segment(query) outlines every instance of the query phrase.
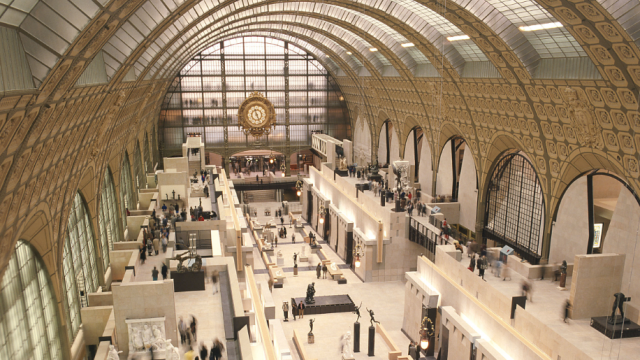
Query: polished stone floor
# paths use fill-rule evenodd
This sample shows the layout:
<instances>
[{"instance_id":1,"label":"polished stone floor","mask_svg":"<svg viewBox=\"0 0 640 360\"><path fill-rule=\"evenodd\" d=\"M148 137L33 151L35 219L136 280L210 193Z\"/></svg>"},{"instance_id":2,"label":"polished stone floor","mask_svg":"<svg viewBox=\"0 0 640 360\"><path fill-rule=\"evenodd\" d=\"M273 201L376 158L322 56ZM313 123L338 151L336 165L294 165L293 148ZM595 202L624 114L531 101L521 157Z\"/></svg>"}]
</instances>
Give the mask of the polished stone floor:
<instances>
[{"instance_id":1,"label":"polished stone floor","mask_svg":"<svg viewBox=\"0 0 640 360\"><path fill-rule=\"evenodd\" d=\"M299 275L294 277L292 272L285 272L287 276L284 282L284 287L279 289L274 288L272 293L277 310L276 315L278 319L285 319L281 309L283 301L290 301L291 297L305 297L307 285L315 281L316 296L327 295L348 294L357 306L362 306L360 322L361 326L360 352L355 354L355 359L388 359L388 348L379 334L375 338L375 357L367 356L368 327L371 323L366 309L373 309L376 320L381 322L397 346L406 354L409 340L401 331L404 307L404 283L399 281L379 283L363 283L348 267L342 270L348 284L340 285L332 279L317 279L315 269L320 259L314 254L309 256L309 267L304 263L298 263ZM283 327L294 359L299 359L292 337L294 328L305 339L305 349L310 357L320 360L333 360L340 359L340 340L342 335L349 331L353 332L353 324L358 316L352 313L339 313L335 314L308 315L294 322L290 313L288 322L283 322ZM276 253L281 250L285 269L293 266L293 252L300 253L303 245L306 249L306 253L310 254L309 245L300 242L302 237L297 234L296 244L291 243L291 230L288 225L288 218L284 217L288 233L287 239L279 239ZM254 254L257 281L268 281L268 275L260 273L265 267L256 248ZM259 209L258 220L264 224L270 217L260 216L264 207L275 209L280 203L251 203ZM339 265L344 265L344 261L328 246L320 242L327 256ZM315 344L306 344L306 335L309 331L309 319L315 319L314 328ZM312 230L307 225L306 230Z\"/></svg>"}]
</instances>

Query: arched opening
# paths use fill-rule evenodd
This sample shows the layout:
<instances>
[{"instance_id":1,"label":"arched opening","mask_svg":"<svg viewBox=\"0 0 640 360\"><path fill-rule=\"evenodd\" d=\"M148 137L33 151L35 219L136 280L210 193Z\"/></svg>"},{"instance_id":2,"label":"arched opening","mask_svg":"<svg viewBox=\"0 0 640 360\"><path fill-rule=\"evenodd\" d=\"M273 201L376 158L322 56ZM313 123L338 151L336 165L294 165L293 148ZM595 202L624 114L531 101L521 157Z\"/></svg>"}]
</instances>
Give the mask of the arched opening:
<instances>
[{"instance_id":1,"label":"arched opening","mask_svg":"<svg viewBox=\"0 0 640 360\"><path fill-rule=\"evenodd\" d=\"M167 92L159 116L159 135L163 157L181 153L181 146L189 133L202 134L206 151L225 148L224 156L245 150L297 148L311 147L312 133L327 134L338 139L351 138L350 122L345 100L338 85L326 68L307 51L289 42L260 36L248 36L226 40L215 44L196 55L177 75ZM274 105L276 116L276 123L270 134L259 137L245 134L238 126L238 110L241 104L253 92L259 92Z\"/></svg>"},{"instance_id":2,"label":"arched opening","mask_svg":"<svg viewBox=\"0 0 640 360\"><path fill-rule=\"evenodd\" d=\"M416 126L410 131L405 144L404 160L409 161L410 165L414 165L414 179L416 182L419 181L419 170L421 159L423 143L425 141L423 132L420 127Z\"/></svg>"},{"instance_id":3,"label":"arched opening","mask_svg":"<svg viewBox=\"0 0 640 360\"><path fill-rule=\"evenodd\" d=\"M0 359L33 359L52 360L63 359L62 347L59 332L59 315L54 293L50 280L50 276L43 261L32 246L23 240L19 240L9 261L0 285Z\"/></svg>"},{"instance_id":4,"label":"arched opening","mask_svg":"<svg viewBox=\"0 0 640 360\"><path fill-rule=\"evenodd\" d=\"M369 163L371 163L371 150L372 146L371 133L368 125L366 120L362 116L358 116L356 123L356 127L354 131L353 145L354 149L354 162L359 166L365 166Z\"/></svg>"},{"instance_id":5,"label":"arched opening","mask_svg":"<svg viewBox=\"0 0 640 360\"><path fill-rule=\"evenodd\" d=\"M98 221L99 225L101 245L103 257L103 263L105 271L110 266L109 257L109 251L113 249L113 242L123 241L123 231L119 231L118 220L117 203L115 193L115 188L110 168L106 168L102 185L100 202L99 215Z\"/></svg>"},{"instance_id":6,"label":"arched opening","mask_svg":"<svg viewBox=\"0 0 640 360\"><path fill-rule=\"evenodd\" d=\"M74 339L80 328L81 323L80 308L88 306L88 294L96 291L99 285L98 270L96 263L95 237L92 228L88 209L84 200L79 192L75 195L69 215L67 230L63 251L63 274L66 293L67 324L69 339Z\"/></svg>"},{"instance_id":7,"label":"arched opening","mask_svg":"<svg viewBox=\"0 0 640 360\"><path fill-rule=\"evenodd\" d=\"M123 227L123 232L127 227L127 209L136 209L134 194L132 183L131 168L127 151L125 151L123 159L121 166L120 177L120 194L121 212Z\"/></svg>"},{"instance_id":8,"label":"arched opening","mask_svg":"<svg viewBox=\"0 0 640 360\"><path fill-rule=\"evenodd\" d=\"M381 167L386 167L394 162L393 161L399 160L399 143L398 138L394 129L393 124L390 120L386 120L383 124L380 130L379 142L378 151L378 162Z\"/></svg>"},{"instance_id":9,"label":"arched opening","mask_svg":"<svg viewBox=\"0 0 640 360\"><path fill-rule=\"evenodd\" d=\"M136 191L140 191L140 189L146 188L146 177L144 169L142 164L142 158L138 141L136 141L134 157L134 167L135 181ZM134 196L136 195L134 192Z\"/></svg>"},{"instance_id":10,"label":"arched opening","mask_svg":"<svg viewBox=\"0 0 640 360\"><path fill-rule=\"evenodd\" d=\"M148 133L146 132L145 131L144 142L144 171L145 177L144 179L146 184L146 174L153 172L153 167L151 159L150 152Z\"/></svg>"},{"instance_id":11,"label":"arched opening","mask_svg":"<svg viewBox=\"0 0 640 360\"><path fill-rule=\"evenodd\" d=\"M544 200L540 183L534 168L524 153L517 152L504 155L498 161L489 181L486 199L486 212L483 236L502 245L507 245L513 248L521 258L528 260L531 264L537 264L541 258L544 223Z\"/></svg>"},{"instance_id":12,"label":"arched opening","mask_svg":"<svg viewBox=\"0 0 640 360\"><path fill-rule=\"evenodd\" d=\"M440 202L447 201L456 202L458 198L462 167L465 158L471 158L471 163L473 161L463 138L457 137L453 137L445 143L440 156L436 181L436 202Z\"/></svg>"}]
</instances>

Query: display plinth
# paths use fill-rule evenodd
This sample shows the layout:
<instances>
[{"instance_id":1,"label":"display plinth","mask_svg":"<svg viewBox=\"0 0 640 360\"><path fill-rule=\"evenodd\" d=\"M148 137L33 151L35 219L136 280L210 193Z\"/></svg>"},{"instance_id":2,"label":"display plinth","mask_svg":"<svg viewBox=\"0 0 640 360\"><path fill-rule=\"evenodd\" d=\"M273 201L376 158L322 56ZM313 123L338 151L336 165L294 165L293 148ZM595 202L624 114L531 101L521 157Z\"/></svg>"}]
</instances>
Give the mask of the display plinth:
<instances>
[{"instance_id":1,"label":"display plinth","mask_svg":"<svg viewBox=\"0 0 640 360\"><path fill-rule=\"evenodd\" d=\"M304 313L305 315L326 314L330 313L353 312L355 309L355 305L349 296L350 295L331 295L327 296L314 296L315 304L307 304L305 301L305 308ZM305 300L305 297L295 298L295 302L298 303Z\"/></svg>"},{"instance_id":2,"label":"display plinth","mask_svg":"<svg viewBox=\"0 0 640 360\"><path fill-rule=\"evenodd\" d=\"M187 272L181 273L175 272L171 272L171 279L173 279L174 285L174 292L195 291L201 291L205 290L205 278L204 271L199 271L195 272Z\"/></svg>"},{"instance_id":3,"label":"display plinth","mask_svg":"<svg viewBox=\"0 0 640 360\"><path fill-rule=\"evenodd\" d=\"M354 353L360 352L360 324L359 322L355 322L354 325Z\"/></svg>"},{"instance_id":4,"label":"display plinth","mask_svg":"<svg viewBox=\"0 0 640 360\"><path fill-rule=\"evenodd\" d=\"M368 180L373 181L382 182L382 175L378 174L371 174L367 176L367 178Z\"/></svg>"},{"instance_id":5,"label":"display plinth","mask_svg":"<svg viewBox=\"0 0 640 360\"><path fill-rule=\"evenodd\" d=\"M376 356L374 355L375 345L375 327L371 326L369 327L368 348L368 356Z\"/></svg>"},{"instance_id":6,"label":"display plinth","mask_svg":"<svg viewBox=\"0 0 640 360\"><path fill-rule=\"evenodd\" d=\"M334 172L339 176L344 177L348 177L349 175L348 170L343 170L335 169Z\"/></svg>"},{"instance_id":7,"label":"display plinth","mask_svg":"<svg viewBox=\"0 0 640 360\"><path fill-rule=\"evenodd\" d=\"M294 276L297 276L298 274L298 269L297 264L295 267L294 265L293 272Z\"/></svg>"},{"instance_id":8,"label":"display plinth","mask_svg":"<svg viewBox=\"0 0 640 360\"><path fill-rule=\"evenodd\" d=\"M620 323L613 325L608 323L609 316L604 317L595 317L591 318L591 327L597 330L604 335L611 339L627 338L640 337L640 326L627 318L624 324Z\"/></svg>"},{"instance_id":9,"label":"display plinth","mask_svg":"<svg viewBox=\"0 0 640 360\"><path fill-rule=\"evenodd\" d=\"M314 334L310 333L308 335L308 343L310 344L314 344Z\"/></svg>"}]
</instances>

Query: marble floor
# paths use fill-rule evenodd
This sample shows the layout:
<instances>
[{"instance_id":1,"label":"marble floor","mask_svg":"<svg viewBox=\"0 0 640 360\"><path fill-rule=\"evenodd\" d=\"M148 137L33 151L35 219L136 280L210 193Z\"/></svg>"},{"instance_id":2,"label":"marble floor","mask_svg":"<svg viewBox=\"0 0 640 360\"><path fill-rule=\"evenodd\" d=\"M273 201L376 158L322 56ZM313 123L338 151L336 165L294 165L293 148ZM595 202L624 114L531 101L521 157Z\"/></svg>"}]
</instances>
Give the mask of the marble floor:
<instances>
[{"instance_id":1,"label":"marble floor","mask_svg":"<svg viewBox=\"0 0 640 360\"><path fill-rule=\"evenodd\" d=\"M309 244L301 243L302 235L296 234L297 243L291 244L291 232L294 230L289 228L287 216L284 218L288 233L287 239L279 239L276 253L280 251L284 260L284 270L287 277L282 288L274 288L272 294L277 308L276 315L278 319L285 320L281 308L283 301L290 301L291 297L302 297L306 295L306 288L309 283L315 282L316 296L348 294L357 306L362 305L360 323L361 323L360 352L355 354L355 359L388 359L388 348L382 338L376 334L374 358L367 356L368 327L371 320L366 309L372 309L375 314L375 319L383 325L397 346L406 354L409 340L401 331L404 308L404 283L399 281L380 283L363 283L335 252L321 240L320 243L328 257L342 268L347 284L341 285L330 279L317 279L315 269L320 260L315 254L310 254ZM294 322L290 313L288 322L283 322L283 327L294 359L300 359L292 339L294 329L305 338L304 345L309 357L321 360L335 360L341 358L340 345L341 336L350 330L353 336L353 324L358 316L352 313L340 313L336 314L308 315ZM309 263L298 263L299 273L296 277L287 269L293 267L293 252L300 253L303 246L309 257ZM256 247L254 252L256 280L268 281L264 264ZM280 203L251 203L258 208L258 220L263 224L272 217L261 216L263 207L277 208ZM315 344L306 344L306 335L309 331L309 319L315 319L314 328ZM307 224L306 230L313 231Z\"/></svg>"}]
</instances>

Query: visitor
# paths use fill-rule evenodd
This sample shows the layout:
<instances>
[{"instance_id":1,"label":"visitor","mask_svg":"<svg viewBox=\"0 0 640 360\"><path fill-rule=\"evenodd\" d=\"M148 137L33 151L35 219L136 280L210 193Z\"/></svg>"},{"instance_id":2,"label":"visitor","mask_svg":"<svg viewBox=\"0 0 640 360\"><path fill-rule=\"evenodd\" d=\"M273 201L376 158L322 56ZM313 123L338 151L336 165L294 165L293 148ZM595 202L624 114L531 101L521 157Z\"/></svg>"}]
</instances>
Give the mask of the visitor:
<instances>
[{"instance_id":1,"label":"visitor","mask_svg":"<svg viewBox=\"0 0 640 360\"><path fill-rule=\"evenodd\" d=\"M296 320L296 316L298 315L298 306L295 301L296 300L292 298L291 303L291 311L294 321Z\"/></svg>"},{"instance_id":2,"label":"visitor","mask_svg":"<svg viewBox=\"0 0 640 360\"><path fill-rule=\"evenodd\" d=\"M472 272L474 272L475 271L476 263L475 255L472 255L468 269Z\"/></svg>"},{"instance_id":3,"label":"visitor","mask_svg":"<svg viewBox=\"0 0 640 360\"><path fill-rule=\"evenodd\" d=\"M199 352L200 358L201 359L206 360L208 356L209 351L208 350L204 344L204 342L200 342Z\"/></svg>"},{"instance_id":4,"label":"visitor","mask_svg":"<svg viewBox=\"0 0 640 360\"><path fill-rule=\"evenodd\" d=\"M284 316L284 322L288 322L288 317L289 305L287 301L283 301L283 305L282 308Z\"/></svg>"},{"instance_id":5,"label":"visitor","mask_svg":"<svg viewBox=\"0 0 640 360\"><path fill-rule=\"evenodd\" d=\"M167 263L163 263L161 270L161 273L164 281L167 277L168 273L168 268L166 264Z\"/></svg>"},{"instance_id":6,"label":"visitor","mask_svg":"<svg viewBox=\"0 0 640 360\"><path fill-rule=\"evenodd\" d=\"M268 284L270 292L272 292L273 287L274 283L272 279L271 278L268 280Z\"/></svg>"},{"instance_id":7,"label":"visitor","mask_svg":"<svg viewBox=\"0 0 640 360\"><path fill-rule=\"evenodd\" d=\"M141 264L144 264L146 260L146 254L145 247L144 245L140 245L140 258Z\"/></svg>"},{"instance_id":8,"label":"visitor","mask_svg":"<svg viewBox=\"0 0 640 360\"><path fill-rule=\"evenodd\" d=\"M284 220L282 216L280 214L280 217L281 225L284 226Z\"/></svg>"},{"instance_id":9,"label":"visitor","mask_svg":"<svg viewBox=\"0 0 640 360\"><path fill-rule=\"evenodd\" d=\"M205 185L203 189L204 193L206 198L209 198L209 190L208 185Z\"/></svg>"},{"instance_id":10,"label":"visitor","mask_svg":"<svg viewBox=\"0 0 640 360\"><path fill-rule=\"evenodd\" d=\"M324 263L322 267L323 275L323 279L326 279L327 278L327 274L328 270L326 263L325 264Z\"/></svg>"},{"instance_id":11,"label":"visitor","mask_svg":"<svg viewBox=\"0 0 640 360\"><path fill-rule=\"evenodd\" d=\"M190 347L189 349L184 355L184 360L194 360L194 355L195 355L192 349Z\"/></svg>"},{"instance_id":12,"label":"visitor","mask_svg":"<svg viewBox=\"0 0 640 360\"><path fill-rule=\"evenodd\" d=\"M317 279L320 279L322 268L321 263L318 263L317 268L316 266L316 271Z\"/></svg>"},{"instance_id":13,"label":"visitor","mask_svg":"<svg viewBox=\"0 0 640 360\"><path fill-rule=\"evenodd\" d=\"M301 300L298 304L298 316L301 320L303 318L304 312L305 307L304 300Z\"/></svg>"},{"instance_id":14,"label":"visitor","mask_svg":"<svg viewBox=\"0 0 640 360\"><path fill-rule=\"evenodd\" d=\"M163 213L167 211L167 207L166 204L163 204L162 209Z\"/></svg>"},{"instance_id":15,"label":"visitor","mask_svg":"<svg viewBox=\"0 0 640 360\"><path fill-rule=\"evenodd\" d=\"M167 249L167 235L166 237L163 233L162 238L162 245L163 253L166 253Z\"/></svg>"},{"instance_id":16,"label":"visitor","mask_svg":"<svg viewBox=\"0 0 640 360\"><path fill-rule=\"evenodd\" d=\"M211 277L211 280L213 288L213 294L216 294L218 291L218 286L217 286L219 274L220 273L216 270L214 270Z\"/></svg>"},{"instance_id":17,"label":"visitor","mask_svg":"<svg viewBox=\"0 0 640 360\"><path fill-rule=\"evenodd\" d=\"M569 311L570 313L571 308L571 304L570 300L566 300L566 302L564 308L564 315L563 322L568 323Z\"/></svg>"},{"instance_id":18,"label":"visitor","mask_svg":"<svg viewBox=\"0 0 640 360\"><path fill-rule=\"evenodd\" d=\"M220 341L216 338L213 343L213 345L210 354L210 360L218 360L222 358L222 352L224 349L224 347Z\"/></svg>"},{"instance_id":19,"label":"visitor","mask_svg":"<svg viewBox=\"0 0 640 360\"><path fill-rule=\"evenodd\" d=\"M157 281L158 280L158 276L159 272L155 266L154 267L152 271L152 277L153 281Z\"/></svg>"},{"instance_id":20,"label":"visitor","mask_svg":"<svg viewBox=\"0 0 640 360\"><path fill-rule=\"evenodd\" d=\"M147 239L146 243L147 247L148 255L151 256L153 252L153 247L151 239Z\"/></svg>"},{"instance_id":21,"label":"visitor","mask_svg":"<svg viewBox=\"0 0 640 360\"><path fill-rule=\"evenodd\" d=\"M296 233L292 234L292 244L295 244L295 234Z\"/></svg>"},{"instance_id":22,"label":"visitor","mask_svg":"<svg viewBox=\"0 0 640 360\"><path fill-rule=\"evenodd\" d=\"M532 299L532 285L528 280L524 279L522 283L522 296L525 296L527 300L533 302Z\"/></svg>"},{"instance_id":23,"label":"visitor","mask_svg":"<svg viewBox=\"0 0 640 360\"><path fill-rule=\"evenodd\" d=\"M153 240L153 245L155 253L155 255L157 255L159 254L160 246L160 242L159 238L155 237Z\"/></svg>"},{"instance_id":24,"label":"visitor","mask_svg":"<svg viewBox=\"0 0 640 360\"><path fill-rule=\"evenodd\" d=\"M180 336L181 342L181 344L184 344L186 341L186 337L187 327L185 322L184 321L182 315L179 319L178 328Z\"/></svg>"},{"instance_id":25,"label":"visitor","mask_svg":"<svg viewBox=\"0 0 640 360\"><path fill-rule=\"evenodd\" d=\"M507 281L506 280L508 277L510 281L511 280L510 273L510 268L508 265L508 263L504 263L503 266L502 273L503 281Z\"/></svg>"},{"instance_id":26,"label":"visitor","mask_svg":"<svg viewBox=\"0 0 640 360\"><path fill-rule=\"evenodd\" d=\"M484 281L484 273L487 267L487 262L485 256L483 256L478 260L477 265L477 266L479 270L479 277L481 277Z\"/></svg>"},{"instance_id":27,"label":"visitor","mask_svg":"<svg viewBox=\"0 0 640 360\"><path fill-rule=\"evenodd\" d=\"M191 314L192 321L191 319L190 327L190 331L193 342L197 341L197 322L196 318L192 315Z\"/></svg>"},{"instance_id":28,"label":"visitor","mask_svg":"<svg viewBox=\"0 0 640 360\"><path fill-rule=\"evenodd\" d=\"M492 272L493 272L496 277L500 277L501 271L503 265L502 261L498 260L495 263L495 267Z\"/></svg>"}]
</instances>

